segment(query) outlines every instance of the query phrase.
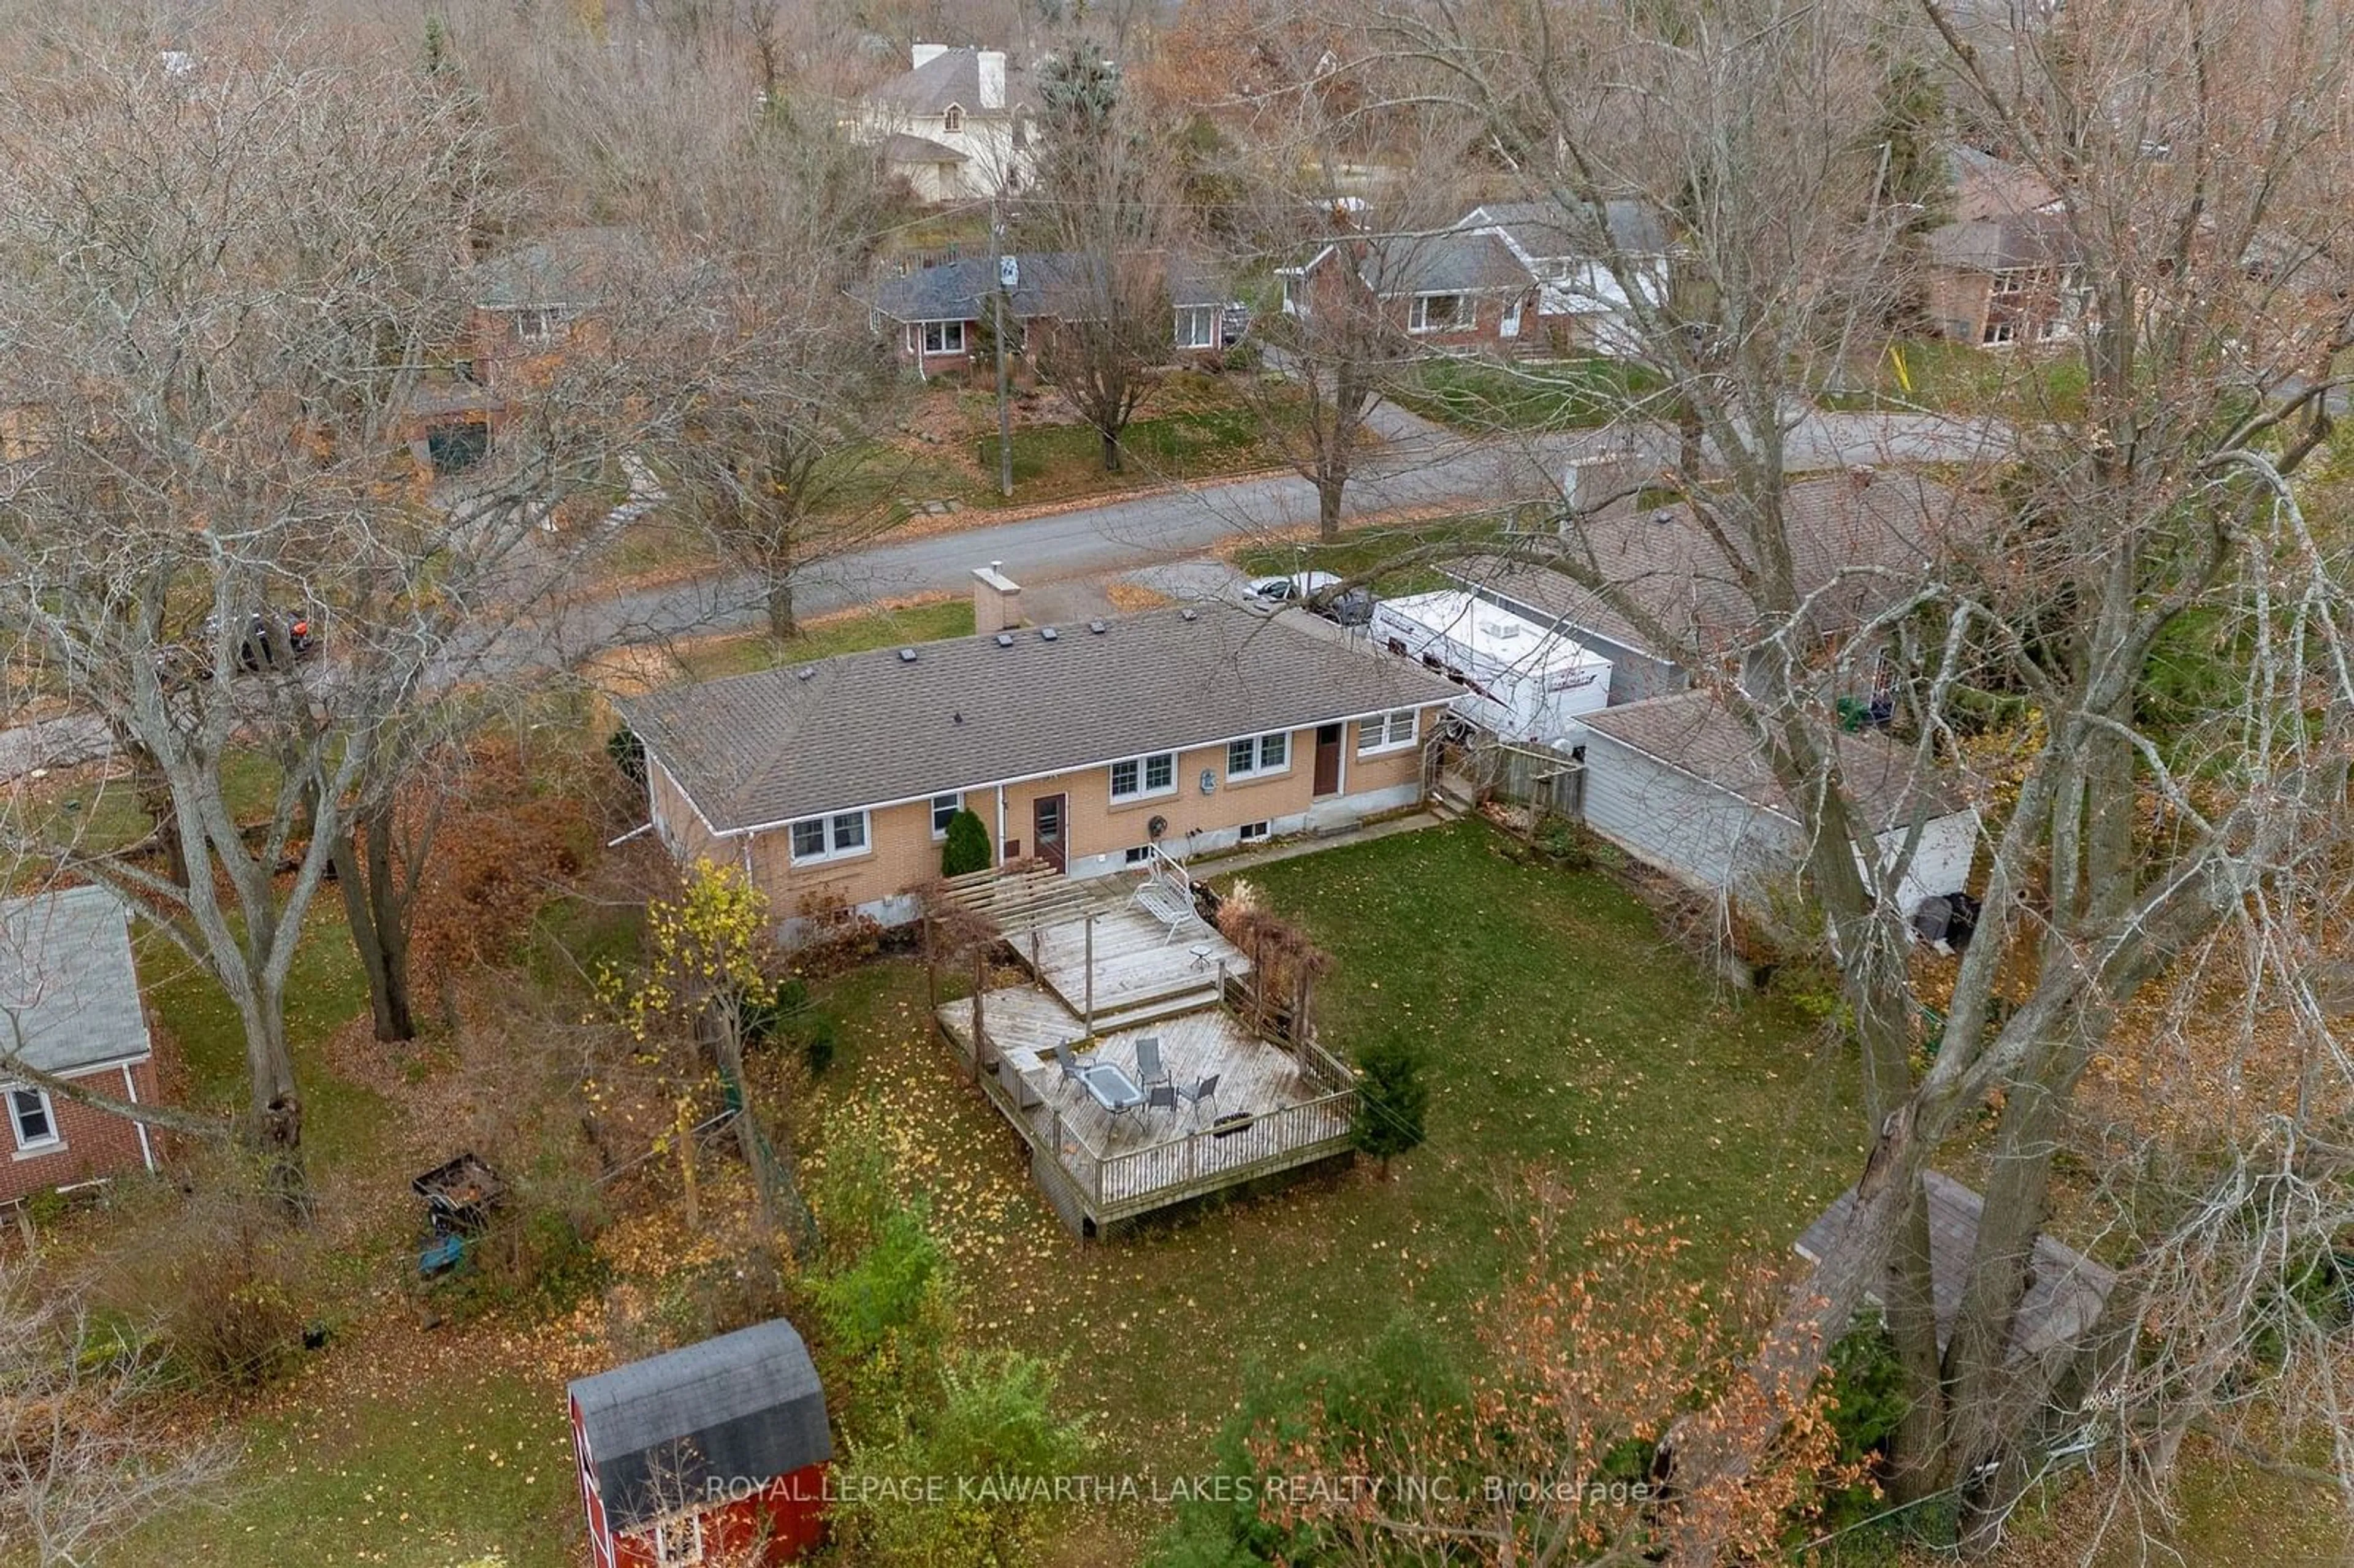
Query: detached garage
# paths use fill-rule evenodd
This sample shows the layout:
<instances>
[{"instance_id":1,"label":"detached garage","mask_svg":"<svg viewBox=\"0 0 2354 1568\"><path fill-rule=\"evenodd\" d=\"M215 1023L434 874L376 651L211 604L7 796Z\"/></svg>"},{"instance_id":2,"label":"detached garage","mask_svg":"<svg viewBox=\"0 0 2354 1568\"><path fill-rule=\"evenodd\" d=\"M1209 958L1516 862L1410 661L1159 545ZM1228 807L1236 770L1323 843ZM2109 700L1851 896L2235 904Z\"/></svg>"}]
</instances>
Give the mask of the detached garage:
<instances>
[{"instance_id":1,"label":"detached garage","mask_svg":"<svg viewBox=\"0 0 2354 1568\"><path fill-rule=\"evenodd\" d=\"M1803 827L1746 728L1709 693L1693 691L1605 709L1587 716L1585 815L1589 826L1646 863L1704 892L1754 896L1793 875L1806 851ZM1901 851L1917 810L1926 815L1921 837L1900 889L1901 910L1908 918L1925 898L1965 891L1980 826L1949 774L1918 777L1913 751L1873 731L1836 735L1843 780L1858 806L1878 828L1884 854Z\"/></svg>"}]
</instances>

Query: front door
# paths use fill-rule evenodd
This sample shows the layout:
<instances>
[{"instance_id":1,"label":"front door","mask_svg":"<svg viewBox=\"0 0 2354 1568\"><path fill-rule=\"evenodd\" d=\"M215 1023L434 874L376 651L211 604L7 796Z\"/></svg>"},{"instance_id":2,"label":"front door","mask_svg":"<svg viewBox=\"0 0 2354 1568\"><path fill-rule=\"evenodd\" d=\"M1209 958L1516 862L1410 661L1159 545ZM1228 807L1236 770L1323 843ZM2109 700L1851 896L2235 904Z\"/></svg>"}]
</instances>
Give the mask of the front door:
<instances>
[{"instance_id":1,"label":"front door","mask_svg":"<svg viewBox=\"0 0 2354 1568\"><path fill-rule=\"evenodd\" d=\"M1515 339L1520 334L1523 302L1522 297L1514 296L1505 308L1500 325L1499 336L1507 339Z\"/></svg>"},{"instance_id":2,"label":"front door","mask_svg":"<svg viewBox=\"0 0 2354 1568\"><path fill-rule=\"evenodd\" d=\"M1057 794L1035 798L1033 808L1033 834L1034 857L1052 865L1058 873L1066 870L1066 795Z\"/></svg>"},{"instance_id":3,"label":"front door","mask_svg":"<svg viewBox=\"0 0 2354 1568\"><path fill-rule=\"evenodd\" d=\"M1313 779L1313 795L1320 797L1337 794L1341 788L1341 750L1344 726L1341 723L1322 725L1317 731Z\"/></svg>"}]
</instances>

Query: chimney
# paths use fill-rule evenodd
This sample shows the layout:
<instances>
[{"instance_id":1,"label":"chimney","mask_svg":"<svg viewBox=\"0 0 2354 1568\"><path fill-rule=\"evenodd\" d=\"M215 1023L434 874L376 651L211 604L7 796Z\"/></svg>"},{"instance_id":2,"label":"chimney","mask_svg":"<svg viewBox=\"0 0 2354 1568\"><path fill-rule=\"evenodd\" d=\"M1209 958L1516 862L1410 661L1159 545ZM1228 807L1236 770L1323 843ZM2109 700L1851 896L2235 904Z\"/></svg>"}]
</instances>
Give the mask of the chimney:
<instances>
[{"instance_id":1,"label":"chimney","mask_svg":"<svg viewBox=\"0 0 2354 1568\"><path fill-rule=\"evenodd\" d=\"M980 108L986 111L1002 111L1006 106L1006 56L1002 50L977 50Z\"/></svg>"},{"instance_id":2,"label":"chimney","mask_svg":"<svg viewBox=\"0 0 2354 1568\"><path fill-rule=\"evenodd\" d=\"M976 633L984 635L1011 630L1022 623L1021 587L1001 572L1002 562L992 562L987 567L972 570L975 584L973 596Z\"/></svg>"},{"instance_id":3,"label":"chimney","mask_svg":"<svg viewBox=\"0 0 2354 1568\"><path fill-rule=\"evenodd\" d=\"M911 69L919 69L949 51L949 45L917 42L913 44L911 51Z\"/></svg>"}]
</instances>

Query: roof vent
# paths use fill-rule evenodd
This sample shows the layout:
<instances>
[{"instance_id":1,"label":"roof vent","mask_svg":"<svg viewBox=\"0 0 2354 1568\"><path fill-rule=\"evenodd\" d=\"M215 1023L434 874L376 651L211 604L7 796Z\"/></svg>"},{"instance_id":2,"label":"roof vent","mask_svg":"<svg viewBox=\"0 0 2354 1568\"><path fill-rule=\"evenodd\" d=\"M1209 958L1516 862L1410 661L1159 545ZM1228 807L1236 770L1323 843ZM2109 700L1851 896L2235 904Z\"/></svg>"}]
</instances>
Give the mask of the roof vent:
<instances>
[{"instance_id":1,"label":"roof vent","mask_svg":"<svg viewBox=\"0 0 2354 1568\"><path fill-rule=\"evenodd\" d=\"M1093 634L1099 635L1105 634L1108 629L1107 622L1100 619L1090 620L1087 630Z\"/></svg>"},{"instance_id":2,"label":"roof vent","mask_svg":"<svg viewBox=\"0 0 2354 1568\"><path fill-rule=\"evenodd\" d=\"M1656 524L1664 524L1673 522L1673 514L1671 510L1663 508L1655 512L1652 515L1652 522Z\"/></svg>"},{"instance_id":3,"label":"roof vent","mask_svg":"<svg viewBox=\"0 0 2354 1568\"><path fill-rule=\"evenodd\" d=\"M994 640L997 645L1002 648L1009 648L1013 646L1015 640L1012 632L1001 630L995 636Z\"/></svg>"},{"instance_id":4,"label":"roof vent","mask_svg":"<svg viewBox=\"0 0 2354 1568\"><path fill-rule=\"evenodd\" d=\"M917 660L918 656L916 649L912 647L903 647L898 650L898 658L904 663L915 663Z\"/></svg>"},{"instance_id":5,"label":"roof vent","mask_svg":"<svg viewBox=\"0 0 2354 1568\"><path fill-rule=\"evenodd\" d=\"M1045 641L1053 641L1057 640L1059 636L1057 629L1052 626L1047 626L1040 628L1040 638Z\"/></svg>"},{"instance_id":6,"label":"roof vent","mask_svg":"<svg viewBox=\"0 0 2354 1568\"><path fill-rule=\"evenodd\" d=\"M1181 620L1190 622L1198 619L1198 612L1193 609L1189 607L1181 609L1180 614Z\"/></svg>"},{"instance_id":7,"label":"roof vent","mask_svg":"<svg viewBox=\"0 0 2354 1568\"><path fill-rule=\"evenodd\" d=\"M816 673L815 666L806 666L796 672L800 680L808 681L813 678Z\"/></svg>"}]
</instances>

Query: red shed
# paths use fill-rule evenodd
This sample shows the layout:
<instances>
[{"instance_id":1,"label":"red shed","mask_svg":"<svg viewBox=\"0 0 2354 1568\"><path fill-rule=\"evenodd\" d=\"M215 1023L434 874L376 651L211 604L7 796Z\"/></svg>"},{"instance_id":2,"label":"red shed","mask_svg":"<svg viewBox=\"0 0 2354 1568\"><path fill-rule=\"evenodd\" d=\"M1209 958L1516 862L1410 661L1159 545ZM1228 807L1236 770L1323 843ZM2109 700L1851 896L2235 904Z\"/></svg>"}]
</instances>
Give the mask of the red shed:
<instances>
[{"instance_id":1,"label":"red shed","mask_svg":"<svg viewBox=\"0 0 2354 1568\"><path fill-rule=\"evenodd\" d=\"M782 1563L818 1543L824 1534L825 1469L832 1454L823 1393L804 1343L790 1321L778 1319L571 1383L568 1390L571 1427L593 1554L598 1568L663 1568L717 1560Z\"/></svg>"}]
</instances>

